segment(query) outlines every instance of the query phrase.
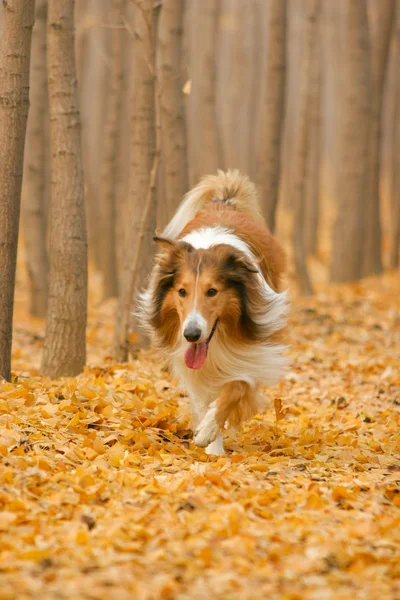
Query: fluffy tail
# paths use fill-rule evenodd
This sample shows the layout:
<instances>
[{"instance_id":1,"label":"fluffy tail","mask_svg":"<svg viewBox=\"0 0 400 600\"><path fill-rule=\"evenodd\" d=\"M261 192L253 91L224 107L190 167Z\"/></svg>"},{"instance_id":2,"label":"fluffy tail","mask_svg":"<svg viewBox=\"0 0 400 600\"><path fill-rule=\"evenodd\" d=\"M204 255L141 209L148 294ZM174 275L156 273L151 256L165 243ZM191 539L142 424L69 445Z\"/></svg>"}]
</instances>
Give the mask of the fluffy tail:
<instances>
[{"instance_id":1,"label":"fluffy tail","mask_svg":"<svg viewBox=\"0 0 400 600\"><path fill-rule=\"evenodd\" d=\"M247 176L243 175L237 170L229 170L226 172L219 170L217 175L209 175L202 178L196 187L187 193L180 205L175 215L163 231L162 236L173 239L177 238L188 222L192 220L199 211L206 207L208 203L220 202L231 207L239 212L248 214L257 220L263 220L262 212L260 208L256 188Z\"/></svg>"}]
</instances>

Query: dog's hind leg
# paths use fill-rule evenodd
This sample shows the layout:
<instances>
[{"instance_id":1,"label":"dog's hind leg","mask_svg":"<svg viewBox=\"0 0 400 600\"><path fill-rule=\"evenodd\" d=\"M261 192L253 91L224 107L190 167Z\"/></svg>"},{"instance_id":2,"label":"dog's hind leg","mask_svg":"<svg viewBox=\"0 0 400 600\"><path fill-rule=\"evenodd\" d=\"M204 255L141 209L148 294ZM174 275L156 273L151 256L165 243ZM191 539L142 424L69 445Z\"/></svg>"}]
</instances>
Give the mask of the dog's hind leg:
<instances>
[{"instance_id":1,"label":"dog's hind leg","mask_svg":"<svg viewBox=\"0 0 400 600\"><path fill-rule=\"evenodd\" d=\"M258 412L258 407L256 391L252 389L248 383L243 381L236 381L225 384L219 397L216 404L215 420L222 430L227 422L229 426L237 427L243 422L249 419Z\"/></svg>"},{"instance_id":2,"label":"dog's hind leg","mask_svg":"<svg viewBox=\"0 0 400 600\"><path fill-rule=\"evenodd\" d=\"M220 449L222 445L222 436L221 432L224 428L226 423L230 426L237 427L244 421L249 419L258 412L258 406L256 392L247 382L241 381L233 381L225 384L217 400L210 404L203 417L198 424L193 436L193 440L195 444L201 447L210 447L208 452L214 454L216 449ZM219 443L217 443L217 437L221 437Z\"/></svg>"}]
</instances>

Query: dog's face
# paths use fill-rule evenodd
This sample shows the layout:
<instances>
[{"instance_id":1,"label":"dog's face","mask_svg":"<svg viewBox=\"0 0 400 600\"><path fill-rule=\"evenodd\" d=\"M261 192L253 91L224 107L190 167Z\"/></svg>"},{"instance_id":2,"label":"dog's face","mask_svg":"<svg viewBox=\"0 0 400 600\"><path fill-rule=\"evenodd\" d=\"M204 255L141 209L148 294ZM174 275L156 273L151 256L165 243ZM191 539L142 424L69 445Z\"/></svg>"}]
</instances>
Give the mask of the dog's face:
<instances>
[{"instance_id":1,"label":"dog's face","mask_svg":"<svg viewBox=\"0 0 400 600\"><path fill-rule=\"evenodd\" d=\"M208 347L217 329L220 328L237 334L241 326L246 325L246 308L248 288L257 270L240 252L228 245L218 245L205 250L201 249L197 250L185 242L156 239L163 246L163 252L159 257L160 276L156 293L154 325L169 344L179 342L186 346L185 361L189 368L201 368L207 355Z\"/></svg>"}]
</instances>

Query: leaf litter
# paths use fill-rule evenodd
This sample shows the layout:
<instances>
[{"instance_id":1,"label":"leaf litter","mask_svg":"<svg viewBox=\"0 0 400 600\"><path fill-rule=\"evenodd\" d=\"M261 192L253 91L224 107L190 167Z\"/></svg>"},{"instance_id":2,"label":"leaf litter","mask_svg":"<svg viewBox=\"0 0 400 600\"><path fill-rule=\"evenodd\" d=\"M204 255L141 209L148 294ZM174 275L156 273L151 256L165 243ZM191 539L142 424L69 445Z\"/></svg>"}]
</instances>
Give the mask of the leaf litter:
<instances>
[{"instance_id":1,"label":"leaf litter","mask_svg":"<svg viewBox=\"0 0 400 600\"><path fill-rule=\"evenodd\" d=\"M0 382L0 599L5 600L30 598L153 599L205 600L209 598L311 600L346 600L350 598L400 598L400 278L390 275L347 286L321 286L312 299L295 299L287 334L292 365L282 384L264 391L270 399L267 410L236 432L226 432L226 456L210 457L192 444L186 398L163 365L149 351L127 365L116 365L109 356L115 303L98 304L96 297L98 282L93 276L88 334L89 366L81 376L52 381L38 375L44 328L42 321L32 321L25 312L27 290L24 281L19 281L13 359L15 377L13 383Z\"/></svg>"}]
</instances>

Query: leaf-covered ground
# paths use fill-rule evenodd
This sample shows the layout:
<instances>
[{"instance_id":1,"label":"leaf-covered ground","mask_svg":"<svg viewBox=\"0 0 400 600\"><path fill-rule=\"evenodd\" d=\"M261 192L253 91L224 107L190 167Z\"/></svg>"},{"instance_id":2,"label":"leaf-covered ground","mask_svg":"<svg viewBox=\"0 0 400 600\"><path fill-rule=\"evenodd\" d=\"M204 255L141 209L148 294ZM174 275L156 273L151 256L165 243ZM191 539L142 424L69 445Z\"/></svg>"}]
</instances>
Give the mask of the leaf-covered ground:
<instances>
[{"instance_id":1,"label":"leaf-covered ground","mask_svg":"<svg viewBox=\"0 0 400 600\"><path fill-rule=\"evenodd\" d=\"M400 278L394 274L357 285L321 288L313 299L295 301L288 331L292 368L282 384L266 391L272 401L265 414L249 422L239 433L227 433L225 457L210 457L192 444L184 397L159 363L150 354L128 365L117 365L108 357L113 323L113 303L91 307L89 329L89 368L78 378L53 381L37 376L44 326L26 316L27 294L23 280L18 282L14 353L15 383L0 383L0 598L156 600L160 598L185 600L236 599L334 600L400 598Z\"/></svg>"}]
</instances>

